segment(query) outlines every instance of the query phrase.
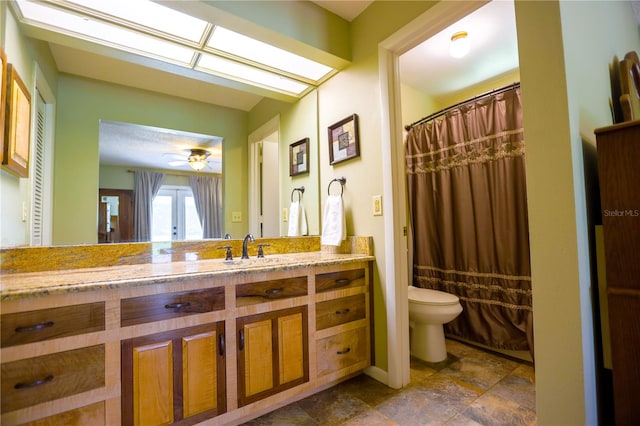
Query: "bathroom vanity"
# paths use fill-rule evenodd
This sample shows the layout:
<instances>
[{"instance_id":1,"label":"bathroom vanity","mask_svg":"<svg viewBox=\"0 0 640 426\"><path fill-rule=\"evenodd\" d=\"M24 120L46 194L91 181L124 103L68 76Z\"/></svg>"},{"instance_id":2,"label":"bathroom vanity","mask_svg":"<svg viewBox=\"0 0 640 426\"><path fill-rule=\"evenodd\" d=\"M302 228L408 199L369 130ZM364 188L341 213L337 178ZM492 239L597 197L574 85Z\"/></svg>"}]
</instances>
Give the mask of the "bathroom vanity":
<instances>
[{"instance_id":1,"label":"bathroom vanity","mask_svg":"<svg viewBox=\"0 0 640 426\"><path fill-rule=\"evenodd\" d=\"M360 372L371 364L371 289L373 256L369 253L330 253L319 251L275 254L261 258L227 261L218 258L92 267L64 270L2 273L1 424L38 424L146 425L155 424L239 424L335 384Z\"/></svg>"}]
</instances>

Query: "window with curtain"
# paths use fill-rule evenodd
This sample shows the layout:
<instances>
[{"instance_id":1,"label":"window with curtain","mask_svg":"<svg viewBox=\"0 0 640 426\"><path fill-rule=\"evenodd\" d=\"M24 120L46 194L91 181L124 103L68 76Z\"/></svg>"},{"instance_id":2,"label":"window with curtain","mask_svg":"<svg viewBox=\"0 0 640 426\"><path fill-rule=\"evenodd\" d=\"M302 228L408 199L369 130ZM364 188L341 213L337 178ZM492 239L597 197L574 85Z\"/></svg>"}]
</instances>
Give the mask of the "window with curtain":
<instances>
[{"instance_id":1,"label":"window with curtain","mask_svg":"<svg viewBox=\"0 0 640 426\"><path fill-rule=\"evenodd\" d=\"M221 178L216 176L192 175L190 178L190 185L193 193L195 204L203 231L203 238L207 239L212 238L222 238L222 197Z\"/></svg>"},{"instance_id":2,"label":"window with curtain","mask_svg":"<svg viewBox=\"0 0 640 426\"><path fill-rule=\"evenodd\" d=\"M141 242L150 241L151 234L152 212L153 200L160 189L164 175L163 173L144 171L136 171L134 174L134 239Z\"/></svg>"}]
</instances>

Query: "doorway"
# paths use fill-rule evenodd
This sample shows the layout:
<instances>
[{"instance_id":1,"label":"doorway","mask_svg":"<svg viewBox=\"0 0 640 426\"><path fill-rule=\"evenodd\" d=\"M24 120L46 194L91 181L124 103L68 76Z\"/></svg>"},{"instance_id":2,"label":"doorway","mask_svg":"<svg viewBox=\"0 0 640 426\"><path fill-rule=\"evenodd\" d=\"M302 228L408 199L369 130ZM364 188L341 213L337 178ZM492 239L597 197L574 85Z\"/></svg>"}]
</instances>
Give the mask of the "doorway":
<instances>
[{"instance_id":1,"label":"doorway","mask_svg":"<svg viewBox=\"0 0 640 426\"><path fill-rule=\"evenodd\" d=\"M278 115L249 135L250 156L249 163L249 230L255 237L268 238L280 236L280 181L279 176L280 172L279 131L279 116Z\"/></svg>"},{"instance_id":2,"label":"doorway","mask_svg":"<svg viewBox=\"0 0 640 426\"><path fill-rule=\"evenodd\" d=\"M404 144L400 86L398 71L399 56L487 3L485 2L440 2L379 44L379 74L381 101L381 138L383 163L383 210L390 213L385 215L385 268L383 272L387 312L396 314L387 316L388 377L387 384L393 388L405 387L410 382L409 354L408 285L406 221L407 215L404 173Z\"/></svg>"},{"instance_id":3,"label":"doorway","mask_svg":"<svg viewBox=\"0 0 640 426\"><path fill-rule=\"evenodd\" d=\"M98 206L99 217L98 232L98 243L112 243L129 242L133 241L133 190L108 189L102 188L99 189Z\"/></svg>"}]
</instances>

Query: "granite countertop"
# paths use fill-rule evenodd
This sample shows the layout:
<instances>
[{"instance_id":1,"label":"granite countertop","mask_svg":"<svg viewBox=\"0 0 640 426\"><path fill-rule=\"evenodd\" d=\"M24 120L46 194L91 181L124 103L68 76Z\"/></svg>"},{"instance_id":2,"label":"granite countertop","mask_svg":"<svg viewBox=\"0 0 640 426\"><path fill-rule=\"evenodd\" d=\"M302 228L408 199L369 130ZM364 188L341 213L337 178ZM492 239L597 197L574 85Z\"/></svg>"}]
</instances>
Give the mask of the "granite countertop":
<instances>
[{"instance_id":1,"label":"granite countertop","mask_svg":"<svg viewBox=\"0 0 640 426\"><path fill-rule=\"evenodd\" d=\"M50 271L7 274L0 276L0 300L5 301L14 299L43 296L53 294L110 289L175 281L176 282L201 277L221 277L241 274L282 270L375 260L374 256L362 254L336 254L319 251L309 252L268 255L264 258L236 259L229 261L218 259L152 263Z\"/></svg>"}]
</instances>

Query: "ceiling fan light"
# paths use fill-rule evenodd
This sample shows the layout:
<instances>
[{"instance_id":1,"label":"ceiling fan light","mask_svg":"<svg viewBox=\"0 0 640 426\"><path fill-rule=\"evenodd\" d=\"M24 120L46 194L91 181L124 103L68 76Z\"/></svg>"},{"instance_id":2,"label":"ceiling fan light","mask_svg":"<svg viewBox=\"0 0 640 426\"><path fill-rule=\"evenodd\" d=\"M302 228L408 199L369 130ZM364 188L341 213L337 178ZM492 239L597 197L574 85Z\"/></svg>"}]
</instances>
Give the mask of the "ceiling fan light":
<instances>
[{"instance_id":1,"label":"ceiling fan light","mask_svg":"<svg viewBox=\"0 0 640 426\"><path fill-rule=\"evenodd\" d=\"M468 38L468 33L465 31L455 32L451 37L451 42L449 50L450 55L455 58L460 58L464 56L469 52L470 48L470 44Z\"/></svg>"},{"instance_id":2,"label":"ceiling fan light","mask_svg":"<svg viewBox=\"0 0 640 426\"><path fill-rule=\"evenodd\" d=\"M189 164L194 170L199 171L206 167L208 163L206 159L198 160L193 160L189 159Z\"/></svg>"},{"instance_id":3,"label":"ceiling fan light","mask_svg":"<svg viewBox=\"0 0 640 426\"><path fill-rule=\"evenodd\" d=\"M207 157L211 154L205 150L197 149L193 149L188 159L188 163L190 167L197 171L201 170L207 166L208 162Z\"/></svg>"}]
</instances>

